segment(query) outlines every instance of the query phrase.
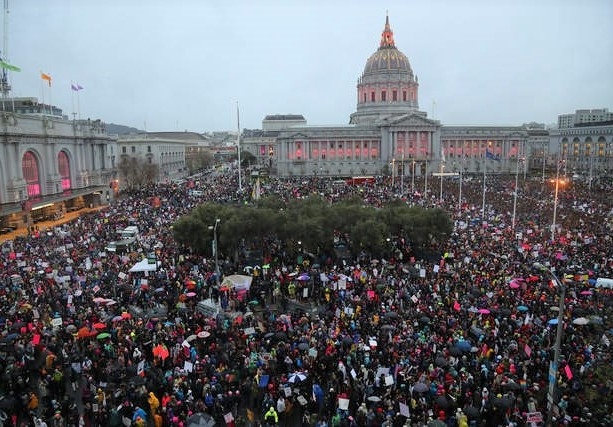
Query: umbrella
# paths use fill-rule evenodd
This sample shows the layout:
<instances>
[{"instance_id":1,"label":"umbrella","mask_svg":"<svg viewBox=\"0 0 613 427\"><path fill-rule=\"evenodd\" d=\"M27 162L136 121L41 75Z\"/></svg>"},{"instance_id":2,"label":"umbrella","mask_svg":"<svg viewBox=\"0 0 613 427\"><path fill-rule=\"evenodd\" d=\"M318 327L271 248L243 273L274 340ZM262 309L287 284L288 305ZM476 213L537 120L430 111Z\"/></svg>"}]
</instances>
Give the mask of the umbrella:
<instances>
[{"instance_id":1,"label":"umbrella","mask_svg":"<svg viewBox=\"0 0 613 427\"><path fill-rule=\"evenodd\" d=\"M506 396L502 397L494 397L492 400L492 405L496 406L500 408L508 408L512 406L514 402L514 399L510 397Z\"/></svg>"},{"instance_id":2,"label":"umbrella","mask_svg":"<svg viewBox=\"0 0 613 427\"><path fill-rule=\"evenodd\" d=\"M589 319L588 319L584 317L578 317L572 321L573 324L582 326L587 324L590 322Z\"/></svg>"},{"instance_id":3,"label":"umbrella","mask_svg":"<svg viewBox=\"0 0 613 427\"><path fill-rule=\"evenodd\" d=\"M481 314L490 314L490 310L485 308L480 308L482 309L478 309L478 313Z\"/></svg>"},{"instance_id":4,"label":"umbrella","mask_svg":"<svg viewBox=\"0 0 613 427\"><path fill-rule=\"evenodd\" d=\"M197 337L197 335L193 334L189 336L185 339L188 342L190 342L196 339Z\"/></svg>"},{"instance_id":5,"label":"umbrella","mask_svg":"<svg viewBox=\"0 0 613 427\"><path fill-rule=\"evenodd\" d=\"M481 415L480 409L476 407L472 406L468 406L462 409L462 410L467 417L470 418L479 418Z\"/></svg>"},{"instance_id":6,"label":"umbrella","mask_svg":"<svg viewBox=\"0 0 613 427\"><path fill-rule=\"evenodd\" d=\"M462 351L469 352L472 346L472 345L469 341L465 340L459 340L454 346Z\"/></svg>"},{"instance_id":7,"label":"umbrella","mask_svg":"<svg viewBox=\"0 0 613 427\"><path fill-rule=\"evenodd\" d=\"M580 294L583 295L592 295L592 292L588 290L583 290L585 291L581 291Z\"/></svg>"},{"instance_id":8,"label":"umbrella","mask_svg":"<svg viewBox=\"0 0 613 427\"><path fill-rule=\"evenodd\" d=\"M71 324L67 326L65 330L69 333L73 333L77 332L77 327L73 324Z\"/></svg>"},{"instance_id":9,"label":"umbrella","mask_svg":"<svg viewBox=\"0 0 613 427\"><path fill-rule=\"evenodd\" d=\"M552 318L554 319L550 319L547 323L550 325L557 325L558 323L558 319L556 318Z\"/></svg>"},{"instance_id":10,"label":"umbrella","mask_svg":"<svg viewBox=\"0 0 613 427\"><path fill-rule=\"evenodd\" d=\"M447 427L447 424L443 421L439 419L435 419L428 422L427 427Z\"/></svg>"},{"instance_id":11,"label":"umbrella","mask_svg":"<svg viewBox=\"0 0 613 427\"><path fill-rule=\"evenodd\" d=\"M520 288L520 283L519 283L516 281L511 281L509 284L509 288L514 289L516 289Z\"/></svg>"},{"instance_id":12,"label":"umbrella","mask_svg":"<svg viewBox=\"0 0 613 427\"><path fill-rule=\"evenodd\" d=\"M427 384L423 383L419 382L421 383L416 383L413 387L413 391L414 391L418 393L423 393L429 390L429 386Z\"/></svg>"},{"instance_id":13,"label":"umbrella","mask_svg":"<svg viewBox=\"0 0 613 427\"><path fill-rule=\"evenodd\" d=\"M454 346L449 349L449 353L453 356L459 356L462 352L463 351L459 348Z\"/></svg>"},{"instance_id":14,"label":"umbrella","mask_svg":"<svg viewBox=\"0 0 613 427\"><path fill-rule=\"evenodd\" d=\"M381 330L386 331L394 330L395 328L395 326L391 325L387 324L389 325L385 325L380 328Z\"/></svg>"},{"instance_id":15,"label":"umbrella","mask_svg":"<svg viewBox=\"0 0 613 427\"><path fill-rule=\"evenodd\" d=\"M307 274L302 274L296 278L296 280L301 281L306 281L310 280L310 276Z\"/></svg>"},{"instance_id":16,"label":"umbrella","mask_svg":"<svg viewBox=\"0 0 613 427\"><path fill-rule=\"evenodd\" d=\"M550 309L552 311L558 311L560 310L558 306L551 306Z\"/></svg>"},{"instance_id":17,"label":"umbrella","mask_svg":"<svg viewBox=\"0 0 613 427\"><path fill-rule=\"evenodd\" d=\"M479 337L483 335L485 335L483 330L475 326L471 326L470 331L474 336Z\"/></svg>"},{"instance_id":18,"label":"umbrella","mask_svg":"<svg viewBox=\"0 0 613 427\"><path fill-rule=\"evenodd\" d=\"M527 312L529 310L527 306L521 305L520 305L517 307L518 311L523 312Z\"/></svg>"},{"instance_id":19,"label":"umbrella","mask_svg":"<svg viewBox=\"0 0 613 427\"><path fill-rule=\"evenodd\" d=\"M603 325L603 318L599 316L590 316L589 321L590 324L599 325Z\"/></svg>"},{"instance_id":20,"label":"umbrella","mask_svg":"<svg viewBox=\"0 0 613 427\"><path fill-rule=\"evenodd\" d=\"M420 322L425 324L429 324L431 320L428 316L423 316L419 318L419 320Z\"/></svg>"},{"instance_id":21,"label":"umbrella","mask_svg":"<svg viewBox=\"0 0 613 427\"><path fill-rule=\"evenodd\" d=\"M106 324L99 322L93 324L93 327L98 330L101 330L106 328Z\"/></svg>"},{"instance_id":22,"label":"umbrella","mask_svg":"<svg viewBox=\"0 0 613 427\"><path fill-rule=\"evenodd\" d=\"M216 427L216 422L211 415L199 412L189 417L186 421L186 427Z\"/></svg>"},{"instance_id":23,"label":"umbrella","mask_svg":"<svg viewBox=\"0 0 613 427\"><path fill-rule=\"evenodd\" d=\"M369 396L367 399L368 401L373 402L380 402L381 400L382 399L378 396L376 396L372 395L374 396Z\"/></svg>"},{"instance_id":24,"label":"umbrella","mask_svg":"<svg viewBox=\"0 0 613 427\"><path fill-rule=\"evenodd\" d=\"M445 409L449 407L450 405L450 403L448 399L444 396L439 396L434 400L435 404L441 408Z\"/></svg>"},{"instance_id":25,"label":"umbrella","mask_svg":"<svg viewBox=\"0 0 613 427\"><path fill-rule=\"evenodd\" d=\"M112 318L112 322L116 322L124 320L124 318L122 316L118 315L119 316L115 316Z\"/></svg>"},{"instance_id":26,"label":"umbrella","mask_svg":"<svg viewBox=\"0 0 613 427\"><path fill-rule=\"evenodd\" d=\"M113 300L107 300L105 304L107 306L111 306L117 304L117 301Z\"/></svg>"},{"instance_id":27,"label":"umbrella","mask_svg":"<svg viewBox=\"0 0 613 427\"><path fill-rule=\"evenodd\" d=\"M298 349L302 351L303 351L309 348L309 347L308 343L305 342L301 342L303 343L298 344Z\"/></svg>"},{"instance_id":28,"label":"umbrella","mask_svg":"<svg viewBox=\"0 0 613 427\"><path fill-rule=\"evenodd\" d=\"M102 340L110 337L111 336L108 332L105 332L98 334L97 337L98 340Z\"/></svg>"},{"instance_id":29,"label":"umbrella","mask_svg":"<svg viewBox=\"0 0 613 427\"><path fill-rule=\"evenodd\" d=\"M81 327L77 332L77 338L81 338L81 339L90 337L91 336L95 333L95 331L93 332L87 327Z\"/></svg>"},{"instance_id":30,"label":"umbrella","mask_svg":"<svg viewBox=\"0 0 613 427\"><path fill-rule=\"evenodd\" d=\"M206 338L210 336L211 335L210 332L206 331L202 331L197 334L198 338Z\"/></svg>"},{"instance_id":31,"label":"umbrella","mask_svg":"<svg viewBox=\"0 0 613 427\"><path fill-rule=\"evenodd\" d=\"M303 372L295 372L289 375L288 382L291 384L296 384L305 381L307 377L305 373Z\"/></svg>"},{"instance_id":32,"label":"umbrella","mask_svg":"<svg viewBox=\"0 0 613 427\"><path fill-rule=\"evenodd\" d=\"M390 311L390 312L385 313L384 317L387 318L393 319L397 319L399 315L398 314L398 313L394 311Z\"/></svg>"},{"instance_id":33,"label":"umbrella","mask_svg":"<svg viewBox=\"0 0 613 427\"><path fill-rule=\"evenodd\" d=\"M520 389L521 387L519 383L512 381L510 381L504 384L503 383L503 388L508 389L506 390L516 391Z\"/></svg>"},{"instance_id":34,"label":"umbrella","mask_svg":"<svg viewBox=\"0 0 613 427\"><path fill-rule=\"evenodd\" d=\"M436 358L435 363L438 367L442 367L447 366L448 362L447 359L441 356Z\"/></svg>"}]
</instances>

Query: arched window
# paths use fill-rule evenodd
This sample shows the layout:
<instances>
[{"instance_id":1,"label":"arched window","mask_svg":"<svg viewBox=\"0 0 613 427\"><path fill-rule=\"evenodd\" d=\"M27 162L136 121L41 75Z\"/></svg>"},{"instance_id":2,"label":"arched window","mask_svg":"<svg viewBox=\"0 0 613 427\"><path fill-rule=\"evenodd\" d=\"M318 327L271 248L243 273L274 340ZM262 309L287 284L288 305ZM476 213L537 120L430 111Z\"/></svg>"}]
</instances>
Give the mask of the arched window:
<instances>
[{"instance_id":1,"label":"arched window","mask_svg":"<svg viewBox=\"0 0 613 427\"><path fill-rule=\"evenodd\" d=\"M27 185L27 189L28 197L32 198L41 196L41 189L39 181L39 177L38 162L35 156L31 151L27 151L24 155L22 159L22 172L26 181Z\"/></svg>"},{"instance_id":2,"label":"arched window","mask_svg":"<svg viewBox=\"0 0 613 427\"><path fill-rule=\"evenodd\" d=\"M59 172L61 179L62 191L71 190L70 162L68 157L65 151L60 151L58 155L58 166Z\"/></svg>"}]
</instances>

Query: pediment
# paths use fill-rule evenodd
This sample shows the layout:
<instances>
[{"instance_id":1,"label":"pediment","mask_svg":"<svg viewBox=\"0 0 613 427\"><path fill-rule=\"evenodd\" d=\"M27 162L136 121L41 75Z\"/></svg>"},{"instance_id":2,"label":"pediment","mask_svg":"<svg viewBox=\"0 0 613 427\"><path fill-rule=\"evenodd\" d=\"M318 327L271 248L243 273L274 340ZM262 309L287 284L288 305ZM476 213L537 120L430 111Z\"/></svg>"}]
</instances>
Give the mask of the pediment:
<instances>
[{"instance_id":1,"label":"pediment","mask_svg":"<svg viewBox=\"0 0 613 427\"><path fill-rule=\"evenodd\" d=\"M414 113L405 114L387 117L380 120L377 122L377 126L388 127L441 127L440 122L436 120L429 119L423 115Z\"/></svg>"}]
</instances>

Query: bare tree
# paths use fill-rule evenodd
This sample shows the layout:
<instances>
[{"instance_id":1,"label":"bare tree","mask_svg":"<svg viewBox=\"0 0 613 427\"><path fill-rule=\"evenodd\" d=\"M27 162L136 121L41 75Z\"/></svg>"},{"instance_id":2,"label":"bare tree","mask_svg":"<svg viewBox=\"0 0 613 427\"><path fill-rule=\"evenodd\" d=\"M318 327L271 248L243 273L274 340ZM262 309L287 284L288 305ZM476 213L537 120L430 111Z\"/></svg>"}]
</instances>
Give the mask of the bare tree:
<instances>
[{"instance_id":1,"label":"bare tree","mask_svg":"<svg viewBox=\"0 0 613 427\"><path fill-rule=\"evenodd\" d=\"M159 174L159 166L156 164L150 163L146 160L139 157L123 156L118 164L118 168L122 182L124 183L127 190L133 190L148 184L156 182Z\"/></svg>"}]
</instances>

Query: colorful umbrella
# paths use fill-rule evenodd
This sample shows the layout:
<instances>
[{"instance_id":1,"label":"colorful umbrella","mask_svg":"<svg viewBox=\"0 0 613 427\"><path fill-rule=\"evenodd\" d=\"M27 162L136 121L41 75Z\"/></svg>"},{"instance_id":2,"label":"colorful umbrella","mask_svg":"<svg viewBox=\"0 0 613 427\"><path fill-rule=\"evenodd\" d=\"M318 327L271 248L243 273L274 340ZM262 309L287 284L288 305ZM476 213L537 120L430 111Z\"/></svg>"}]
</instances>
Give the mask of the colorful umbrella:
<instances>
[{"instance_id":1,"label":"colorful umbrella","mask_svg":"<svg viewBox=\"0 0 613 427\"><path fill-rule=\"evenodd\" d=\"M527 306L521 305L517 307L518 311L522 312L526 312L530 309Z\"/></svg>"},{"instance_id":2,"label":"colorful umbrella","mask_svg":"<svg viewBox=\"0 0 613 427\"><path fill-rule=\"evenodd\" d=\"M101 330L106 328L106 324L104 323L98 322L93 324L93 327L98 330Z\"/></svg>"},{"instance_id":3,"label":"colorful umbrella","mask_svg":"<svg viewBox=\"0 0 613 427\"><path fill-rule=\"evenodd\" d=\"M98 334L97 337L98 340L101 340L109 338L111 336L108 332L105 332Z\"/></svg>"},{"instance_id":4,"label":"colorful umbrella","mask_svg":"<svg viewBox=\"0 0 613 427\"><path fill-rule=\"evenodd\" d=\"M478 313L481 314L490 314L490 310L489 310L485 308L482 308L478 310Z\"/></svg>"}]
</instances>

